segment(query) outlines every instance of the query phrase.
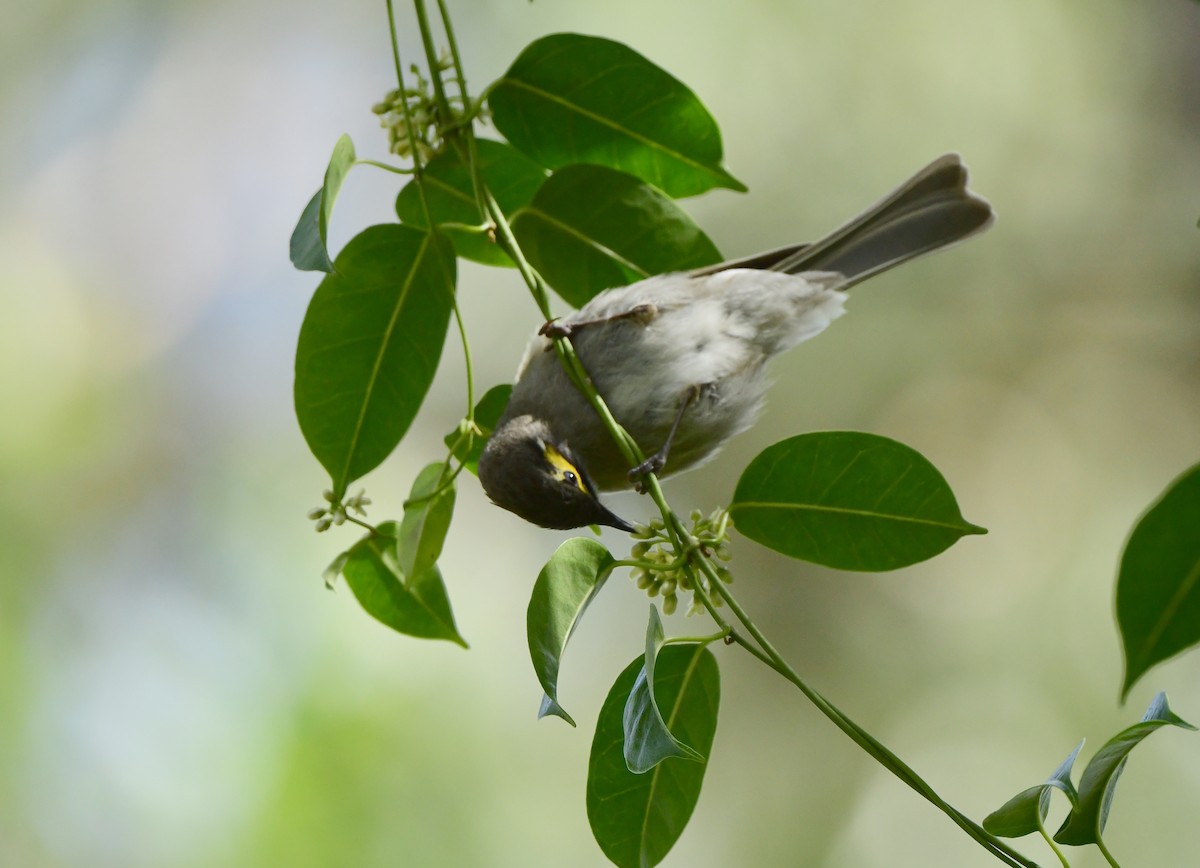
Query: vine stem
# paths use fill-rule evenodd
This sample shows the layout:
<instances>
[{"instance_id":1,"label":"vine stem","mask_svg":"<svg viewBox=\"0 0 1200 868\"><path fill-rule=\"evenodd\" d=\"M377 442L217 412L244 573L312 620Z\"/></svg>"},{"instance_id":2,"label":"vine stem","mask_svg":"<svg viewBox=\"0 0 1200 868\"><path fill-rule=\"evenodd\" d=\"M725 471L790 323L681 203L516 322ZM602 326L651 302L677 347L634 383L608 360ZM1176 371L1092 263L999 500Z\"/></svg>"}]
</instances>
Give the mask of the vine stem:
<instances>
[{"instance_id":1,"label":"vine stem","mask_svg":"<svg viewBox=\"0 0 1200 868\"><path fill-rule=\"evenodd\" d=\"M1055 842L1052 837L1045 828L1043 819L1039 810L1037 817L1037 824L1039 833L1046 843L1054 853L1064 868L1070 868L1070 864L1065 855Z\"/></svg>"},{"instance_id":2,"label":"vine stem","mask_svg":"<svg viewBox=\"0 0 1200 868\"><path fill-rule=\"evenodd\" d=\"M414 169L409 169L370 159L356 159L352 165L361 165L370 166L382 169L395 174L406 175L410 175L414 173Z\"/></svg>"},{"instance_id":3,"label":"vine stem","mask_svg":"<svg viewBox=\"0 0 1200 868\"><path fill-rule=\"evenodd\" d=\"M806 683L784 659L744 611L707 560L701 560L699 565L716 591L754 639L768 659L768 665L787 680L794 684L819 710L858 745L913 789L946 814L969 835L1002 861L1020 868L1036 868L1037 863L1028 860L941 798L931 786L897 756ZM745 640L735 634L735 640L747 648Z\"/></svg>"},{"instance_id":4,"label":"vine stem","mask_svg":"<svg viewBox=\"0 0 1200 868\"><path fill-rule=\"evenodd\" d=\"M452 307L459 333L464 355L465 374L467 390L467 411L466 416L470 423L474 425L474 411L475 405L473 367L472 358L467 334L463 318L455 296Z\"/></svg>"},{"instance_id":5,"label":"vine stem","mask_svg":"<svg viewBox=\"0 0 1200 868\"><path fill-rule=\"evenodd\" d=\"M453 117L442 80L440 64L433 41L433 37L426 10L424 0L413 0L414 7L425 53L430 72L435 97L443 124L449 124ZM449 20L447 16L442 9L444 20Z\"/></svg>"},{"instance_id":6,"label":"vine stem","mask_svg":"<svg viewBox=\"0 0 1200 868\"><path fill-rule=\"evenodd\" d=\"M377 527L367 522L361 520L346 513L345 517L345 521L358 525L370 531L373 536L382 536Z\"/></svg>"},{"instance_id":7,"label":"vine stem","mask_svg":"<svg viewBox=\"0 0 1200 868\"><path fill-rule=\"evenodd\" d=\"M724 634L793 684L841 730L869 754L943 812L998 859L1015 868L1038 868L1037 863L1029 861L942 799L918 774L801 679L750 619L726 587L707 558L690 556L696 542L667 502L655 474L647 474L642 481L644 492L650 496L661 514L677 555L692 561L684 569L701 569L710 587L727 605L755 642L733 630L719 614L693 572L694 585L701 600ZM495 226L499 241L514 261L541 314L547 320L552 319L548 293L540 277L524 257L505 215L479 175L472 131L469 125L453 131L465 130L467 153L481 209ZM636 467L644 458L639 446L617 421L594 386L568 338L556 338L553 345L563 367L596 412L629 466ZM413 0L437 101L448 121L451 117L423 0ZM444 0L438 0L439 9L447 34L453 63L465 104L469 102L459 53ZM391 1L387 0L398 75L400 70Z\"/></svg>"},{"instance_id":8,"label":"vine stem","mask_svg":"<svg viewBox=\"0 0 1200 868\"><path fill-rule=\"evenodd\" d=\"M391 44L395 69L402 98L401 102L413 165L412 169L426 223L431 233L435 232L435 225L423 181L423 171L407 98L403 97L404 81L392 0L386 0ZM415 4L427 59L439 108L447 119L451 116L449 106L441 79L441 70L433 53L433 44L422 2L415 0ZM464 358L467 398L466 417L473 426L475 402L472 358L465 326L457 300L456 292L451 289L452 310L459 332ZM462 466L446 480L449 465L447 461L442 477L444 485L449 485L461 470ZM447 284L453 285L446 273Z\"/></svg>"},{"instance_id":9,"label":"vine stem","mask_svg":"<svg viewBox=\"0 0 1200 868\"><path fill-rule=\"evenodd\" d=\"M405 85L392 0L386 0L386 4L389 22L389 29L394 65L401 96L401 106L408 138L412 163L412 173L417 183L417 188L426 223L432 233L434 225L424 185L422 181L424 168L421 162L421 157L412 122L411 111L408 100L404 95ZM433 80L439 84L436 89L440 90L440 79L435 65L433 71Z\"/></svg>"},{"instance_id":10,"label":"vine stem","mask_svg":"<svg viewBox=\"0 0 1200 868\"><path fill-rule=\"evenodd\" d=\"M1105 845L1100 835L1097 835L1096 840L1096 845L1108 863L1114 868L1120 868L1119 864L1115 858Z\"/></svg>"}]
</instances>

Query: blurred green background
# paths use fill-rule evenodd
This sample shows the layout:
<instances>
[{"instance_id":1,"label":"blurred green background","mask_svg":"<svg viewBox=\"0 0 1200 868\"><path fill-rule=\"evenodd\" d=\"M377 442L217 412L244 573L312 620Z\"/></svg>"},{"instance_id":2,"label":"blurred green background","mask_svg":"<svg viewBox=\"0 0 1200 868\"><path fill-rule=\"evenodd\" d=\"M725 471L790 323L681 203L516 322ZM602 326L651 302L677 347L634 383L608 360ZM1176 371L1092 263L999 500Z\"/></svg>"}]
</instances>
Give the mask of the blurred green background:
<instances>
[{"instance_id":1,"label":"blurred green background","mask_svg":"<svg viewBox=\"0 0 1200 868\"><path fill-rule=\"evenodd\" d=\"M178 2L6 3L0 41L0 510L0 866L602 866L582 804L592 722L610 682L641 646L647 601L621 576L590 610L564 665L561 697L582 728L533 719L540 695L524 646L524 608L535 573L564 535L533 529L488 504L473 479L464 481L443 567L469 650L399 637L367 618L344 587L326 592L320 570L356 533L314 534L304 516L327 483L301 440L291 409L292 351L315 276L291 270L286 241L338 135L350 132L362 156L383 158L386 142L369 107L394 85L383 3ZM951 801L977 819L1049 773L1082 736L1085 758L1165 688L1182 716L1200 722L1200 654L1157 668L1117 707L1122 662L1112 615L1113 578L1122 542L1139 513L1200 454L1200 7L1188 2L930 2L574 3L450 0L471 83L479 91L534 37L566 29L620 38L691 85L722 124L728 164L751 194L713 193L685 204L728 256L822 234L943 151L960 150L1001 219L987 236L854 290L846 319L779 362L768 414L715 462L667 485L680 511L727 502L741 468L763 447L795 431L851 427L896 437L923 452L948 476L968 519L990 528L929 563L890 575L846 575L786 561L741 539L734 548L739 598L802 674L928 778ZM720 654L725 697L706 789L667 866L988 866L996 863L918 797L867 759L781 680L732 649ZM1139 747L1119 789L1107 841L1127 865L1188 865L1200 850L1200 739L1173 729ZM459 285L483 388L509 379L537 315L515 274L466 266ZM460 351L448 342L442 373L415 427L389 463L366 479L375 518L397 516L411 480L463 413ZM390 220L397 178L363 167L349 177L331 227L334 249L369 223ZM406 62L420 55L409 10L397 0ZM609 501L625 517L646 519L650 506L630 493ZM1030 839L1020 848L1047 865L1054 857ZM1075 866L1102 865L1097 853L1080 850ZM675 616L670 632L708 629Z\"/></svg>"}]
</instances>

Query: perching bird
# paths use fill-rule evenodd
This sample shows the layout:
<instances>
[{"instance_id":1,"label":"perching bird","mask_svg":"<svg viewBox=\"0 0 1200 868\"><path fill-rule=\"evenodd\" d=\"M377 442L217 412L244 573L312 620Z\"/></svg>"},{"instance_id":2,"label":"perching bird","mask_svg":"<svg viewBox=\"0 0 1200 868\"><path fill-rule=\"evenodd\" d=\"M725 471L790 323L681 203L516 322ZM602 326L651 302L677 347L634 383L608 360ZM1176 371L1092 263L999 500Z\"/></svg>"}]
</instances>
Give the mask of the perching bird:
<instances>
[{"instance_id":1,"label":"perching bird","mask_svg":"<svg viewBox=\"0 0 1200 868\"><path fill-rule=\"evenodd\" d=\"M708 460L728 438L752 425L762 406L767 386L763 368L771 357L821 332L843 312L844 291L884 270L955 243L989 226L994 216L989 204L966 189L967 173L957 154L940 157L875 205L816 243L795 245L686 272L660 275L602 292L573 314L547 324L529 343L509 402L478 463L479 479L493 502L542 527L564 529L598 523L629 531L633 527L601 504L597 493L631 486L646 472L675 473ZM651 458L632 471L594 410L566 374L550 340L555 335L569 336L587 373L617 420Z\"/></svg>"}]
</instances>

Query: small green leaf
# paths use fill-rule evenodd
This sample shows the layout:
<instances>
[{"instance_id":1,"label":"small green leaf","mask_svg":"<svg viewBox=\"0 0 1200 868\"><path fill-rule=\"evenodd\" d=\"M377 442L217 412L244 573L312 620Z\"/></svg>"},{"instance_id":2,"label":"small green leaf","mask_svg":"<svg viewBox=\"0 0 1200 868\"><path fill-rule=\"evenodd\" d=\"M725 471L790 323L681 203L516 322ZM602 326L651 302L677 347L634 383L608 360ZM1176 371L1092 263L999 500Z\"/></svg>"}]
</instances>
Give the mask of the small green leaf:
<instances>
[{"instance_id":1,"label":"small green leaf","mask_svg":"<svg viewBox=\"0 0 1200 868\"><path fill-rule=\"evenodd\" d=\"M1200 467L1200 463L1176 479L1137 523L1125 547L1117 582L1116 615L1122 638L1126 670L1121 695L1123 700L1136 681L1154 665L1196 645L1200 640Z\"/></svg>"},{"instance_id":2,"label":"small green leaf","mask_svg":"<svg viewBox=\"0 0 1200 868\"><path fill-rule=\"evenodd\" d=\"M1080 783L1077 803L1054 837L1055 841L1069 846L1097 843L1106 824L1117 782L1132 749L1151 733L1165 725L1170 725L1192 730L1197 729L1173 713L1168 705L1165 693L1160 692L1152 702L1141 722L1125 729L1108 741L1093 757L1084 771Z\"/></svg>"},{"instance_id":3,"label":"small green leaf","mask_svg":"<svg viewBox=\"0 0 1200 868\"><path fill-rule=\"evenodd\" d=\"M638 656L617 678L600 711L591 751L587 787L587 813L593 833L605 855L621 868L648 868L660 863L681 835L698 800L707 763L668 759L641 776L630 771L624 758L624 707L637 679L643 675L645 659ZM658 704L666 713L673 730L705 757L710 754L716 727L721 685L716 658L700 644L673 644L663 648L655 663L654 688Z\"/></svg>"},{"instance_id":4,"label":"small green leaf","mask_svg":"<svg viewBox=\"0 0 1200 868\"><path fill-rule=\"evenodd\" d=\"M507 217L529 202L546 177L546 171L515 148L500 142L478 139L476 153L481 177ZM435 157L425 168L422 176L429 209L435 223L481 226L487 222L477 205L471 173L453 150L447 150ZM486 233L448 226L441 230L453 243L458 254L473 261L496 266L513 266L512 260ZM427 229L427 222L416 179L402 187L396 201L396 212L402 222Z\"/></svg>"},{"instance_id":5,"label":"small green leaf","mask_svg":"<svg viewBox=\"0 0 1200 868\"><path fill-rule=\"evenodd\" d=\"M405 505L398 536L398 563L403 574L409 576L421 575L435 564L440 555L452 518L456 493L453 481L442 487L445 464L438 462L427 466L418 474Z\"/></svg>"},{"instance_id":6,"label":"small green leaf","mask_svg":"<svg viewBox=\"0 0 1200 868\"><path fill-rule=\"evenodd\" d=\"M1073 807L1078 801L1078 795L1070 777L1074 762L1084 743L1082 740L1044 783L1027 789L1011 799L1000 808L988 815L983 822L984 829L995 836L1015 838L1039 831L1047 815L1052 789L1057 788L1067 795Z\"/></svg>"},{"instance_id":7,"label":"small green leaf","mask_svg":"<svg viewBox=\"0 0 1200 868\"><path fill-rule=\"evenodd\" d=\"M457 631L443 580L435 565L409 580L399 567L396 536L400 529L395 521L378 525L379 535L368 535L351 548L341 571L358 602L370 615L399 633L420 638L444 639L468 647Z\"/></svg>"},{"instance_id":8,"label":"small green leaf","mask_svg":"<svg viewBox=\"0 0 1200 868\"><path fill-rule=\"evenodd\" d=\"M884 437L858 432L838 431L800 435L770 446L753 460L739 480L730 510L738 530L751 539L786 555L843 570L880 571L903 567L936 556L962 536L987 532L963 519L953 493L938 470L914 449Z\"/></svg>"},{"instance_id":9,"label":"small green leaf","mask_svg":"<svg viewBox=\"0 0 1200 868\"><path fill-rule=\"evenodd\" d=\"M381 463L400 441L414 418L434 377L449 323L455 276L453 251L445 239L410 227L383 225L370 227L350 241L337 259L336 272L325 277L314 294L301 327L296 355L294 398L299 424L311 451L331 475L335 496L341 498L349 484Z\"/></svg>"},{"instance_id":10,"label":"small green leaf","mask_svg":"<svg viewBox=\"0 0 1200 868\"><path fill-rule=\"evenodd\" d=\"M333 561L327 566L322 575L324 583L327 589L333 590L337 578L341 575L345 565L349 559L351 552L348 550L337 555Z\"/></svg>"},{"instance_id":11,"label":"small green leaf","mask_svg":"<svg viewBox=\"0 0 1200 868\"><path fill-rule=\"evenodd\" d=\"M651 604L643 669L638 675L625 705L623 718L624 732L624 755L629 770L635 774L643 774L664 760L673 757L702 762L707 758L675 737L670 730L655 699L655 663L665 641L661 620L655 607Z\"/></svg>"},{"instance_id":12,"label":"small green leaf","mask_svg":"<svg viewBox=\"0 0 1200 868\"><path fill-rule=\"evenodd\" d=\"M614 558L600 543L587 538L577 537L568 540L561 545L540 572L533 589L527 612L527 639L533 666L545 694L538 717L553 713L575 727L575 722L558 703L557 682L562 655L571 635L587 607L607 580Z\"/></svg>"},{"instance_id":13,"label":"small green leaf","mask_svg":"<svg viewBox=\"0 0 1200 868\"><path fill-rule=\"evenodd\" d=\"M716 123L692 90L641 55L621 43L601 38L569 33L546 36L528 45L489 94L494 125L514 146L545 167L555 169L578 162L605 165L635 175L678 199L720 186L744 192L746 188L723 168L721 137Z\"/></svg>"},{"instance_id":14,"label":"small green leaf","mask_svg":"<svg viewBox=\"0 0 1200 868\"><path fill-rule=\"evenodd\" d=\"M290 258L294 266L299 270L332 272L334 267L327 249L327 231L335 200L346 175L352 166L356 157L352 141L348 135L343 135L336 144L326 170L324 183L305 208L293 232L290 242Z\"/></svg>"},{"instance_id":15,"label":"small green leaf","mask_svg":"<svg viewBox=\"0 0 1200 868\"><path fill-rule=\"evenodd\" d=\"M467 424L465 418L459 427L445 436L444 442L451 451L451 455L463 463L471 473L477 475L478 471L478 461L486 444L487 439L494 430L507 405L512 389L512 385L502 384L493 387L487 391L474 408L474 419L477 430L468 442L465 438Z\"/></svg>"},{"instance_id":16,"label":"small green leaf","mask_svg":"<svg viewBox=\"0 0 1200 868\"><path fill-rule=\"evenodd\" d=\"M514 235L528 259L562 298L578 308L602 290L668 271L683 271L721 261L721 255L713 243L677 205L656 189L630 175L598 165L572 165L555 172L539 189L530 204L516 215L513 222Z\"/></svg>"}]
</instances>

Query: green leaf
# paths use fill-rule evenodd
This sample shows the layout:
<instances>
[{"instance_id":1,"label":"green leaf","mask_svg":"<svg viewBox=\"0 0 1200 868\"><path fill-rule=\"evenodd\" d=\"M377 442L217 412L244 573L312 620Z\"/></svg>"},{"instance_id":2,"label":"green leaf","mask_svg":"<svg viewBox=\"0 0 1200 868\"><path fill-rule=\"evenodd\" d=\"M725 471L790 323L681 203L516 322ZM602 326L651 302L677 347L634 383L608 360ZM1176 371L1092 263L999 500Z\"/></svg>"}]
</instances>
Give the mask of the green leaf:
<instances>
[{"instance_id":1,"label":"green leaf","mask_svg":"<svg viewBox=\"0 0 1200 868\"><path fill-rule=\"evenodd\" d=\"M651 604L643 666L635 681L626 703L623 716L624 736L624 756L629 770L635 774L644 774L666 759L674 757L703 762L706 757L674 736L663 717L655 696L655 669L656 661L665 641L660 617L656 608Z\"/></svg>"},{"instance_id":2,"label":"green leaf","mask_svg":"<svg viewBox=\"0 0 1200 868\"><path fill-rule=\"evenodd\" d=\"M1070 777L1074 762L1085 741L1081 741L1076 747L1044 783L1027 789L1011 799L1000 808L988 815L983 822L984 829L993 835L1011 838L1020 837L1040 830L1047 815L1052 790L1057 788L1067 795L1073 806L1078 803L1078 795Z\"/></svg>"},{"instance_id":3,"label":"green leaf","mask_svg":"<svg viewBox=\"0 0 1200 868\"><path fill-rule=\"evenodd\" d=\"M1200 468L1198 464L1176 479L1136 525L1125 547L1117 582L1116 612L1124 649L1125 675L1121 695L1124 700L1133 685L1151 667L1200 642Z\"/></svg>"},{"instance_id":4,"label":"green leaf","mask_svg":"<svg viewBox=\"0 0 1200 868\"><path fill-rule=\"evenodd\" d=\"M546 177L546 171L515 148L500 142L478 139L476 153L481 176L503 213L508 216L529 202ZM478 208L470 171L453 150L447 150L430 161L422 175L429 209L435 223L481 226L488 221ZM501 248L483 232L446 226L441 230L453 243L458 254L473 261L496 266L512 266L513 262ZM427 222L416 179L402 187L396 201L396 212L401 222L426 229Z\"/></svg>"},{"instance_id":5,"label":"green leaf","mask_svg":"<svg viewBox=\"0 0 1200 868\"><path fill-rule=\"evenodd\" d=\"M537 192L530 205L518 212L513 222L514 234L526 256L559 295L578 308L600 291L668 271L682 271L722 261L716 246L676 204L656 189L630 175L601 166L573 164L554 173Z\"/></svg>"},{"instance_id":6,"label":"green leaf","mask_svg":"<svg viewBox=\"0 0 1200 868\"><path fill-rule=\"evenodd\" d=\"M463 463L471 473L477 475L478 471L478 461L486 444L487 439L494 430L507 405L512 389L512 385L502 384L493 387L487 391L474 408L474 419L477 430L469 441L464 438L468 431L468 424L466 418L461 422L459 427L445 436L444 441L453 456Z\"/></svg>"},{"instance_id":7,"label":"green leaf","mask_svg":"<svg viewBox=\"0 0 1200 868\"><path fill-rule=\"evenodd\" d=\"M333 561L327 566L322 575L324 583L327 589L333 590L337 578L341 575L345 565L349 559L351 552L348 550L337 555Z\"/></svg>"},{"instance_id":8,"label":"green leaf","mask_svg":"<svg viewBox=\"0 0 1200 868\"><path fill-rule=\"evenodd\" d=\"M441 553L443 545L452 518L456 493L453 481L441 488L446 464L438 462L427 466L418 474L405 505L398 536L398 563L402 573L407 576L420 575L434 566Z\"/></svg>"},{"instance_id":9,"label":"green leaf","mask_svg":"<svg viewBox=\"0 0 1200 868\"><path fill-rule=\"evenodd\" d=\"M335 268L327 249L327 231L335 200L346 175L356 159L355 150L349 135L343 135L336 144L326 170L324 183L305 208L293 232L290 242L290 258L294 266L301 270L331 272Z\"/></svg>"},{"instance_id":10,"label":"green leaf","mask_svg":"<svg viewBox=\"0 0 1200 868\"><path fill-rule=\"evenodd\" d=\"M585 610L607 580L614 558L599 542L578 536L563 543L540 572L533 589L527 612L527 639L533 666L545 694L538 717L554 714L575 727L575 721L558 703L557 682L562 656L568 641Z\"/></svg>"},{"instance_id":11,"label":"green leaf","mask_svg":"<svg viewBox=\"0 0 1200 868\"><path fill-rule=\"evenodd\" d=\"M618 676L601 709L591 750L587 788L587 813L593 833L605 855L618 866L633 868L656 865L662 860L682 833L698 800L707 763L668 759L641 776L630 771L624 758L624 707L636 681L643 674L644 657L638 657ZM654 688L659 706L666 711L674 731L705 757L710 753L716 728L720 689L719 671L713 654L700 644L673 644L663 648L655 663Z\"/></svg>"},{"instance_id":12,"label":"green leaf","mask_svg":"<svg viewBox=\"0 0 1200 868\"><path fill-rule=\"evenodd\" d=\"M685 85L625 45L608 39L569 33L546 36L529 45L491 90L489 100L494 125L512 144L543 166L554 169L578 162L605 165L635 175L678 199L720 186L744 192L746 188L723 168L721 137L716 123L697 97Z\"/></svg>"},{"instance_id":13,"label":"green leaf","mask_svg":"<svg viewBox=\"0 0 1200 868\"><path fill-rule=\"evenodd\" d=\"M378 525L379 535L368 535L350 549L348 558L342 567L342 573L359 603L370 615L399 633L420 638L444 639L468 647L457 631L443 580L435 565L410 579L400 570L396 536L400 529L394 521Z\"/></svg>"},{"instance_id":14,"label":"green leaf","mask_svg":"<svg viewBox=\"0 0 1200 868\"><path fill-rule=\"evenodd\" d=\"M1152 702L1141 722L1125 729L1108 741L1092 758L1081 777L1077 804L1054 836L1055 841L1068 845L1092 844L1098 841L1106 824L1117 782L1132 749L1151 733L1163 726L1170 725L1192 730L1197 729L1173 713L1168 705L1165 693L1160 692Z\"/></svg>"},{"instance_id":15,"label":"green leaf","mask_svg":"<svg viewBox=\"0 0 1200 868\"><path fill-rule=\"evenodd\" d=\"M301 327L296 355L294 397L299 424L310 449L330 474L335 495L342 498L348 485L381 463L403 437L414 418L434 377L449 323L455 275L453 251L445 239L410 227L383 225L370 227L350 241L337 258L335 273L325 277L314 294Z\"/></svg>"},{"instance_id":16,"label":"green leaf","mask_svg":"<svg viewBox=\"0 0 1200 868\"><path fill-rule=\"evenodd\" d=\"M837 431L800 435L770 446L753 460L739 480L730 510L738 530L749 538L786 555L839 569L863 571L891 570L922 561L942 552L962 536L987 531L964 520L948 483L931 463L910 447L884 437L859 432Z\"/></svg>"}]
</instances>

